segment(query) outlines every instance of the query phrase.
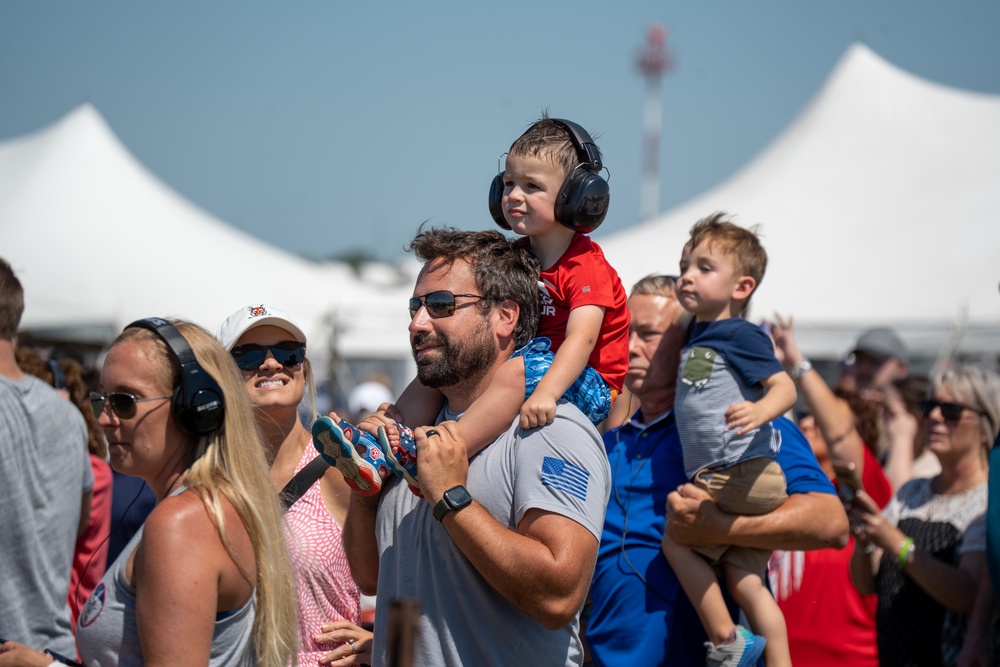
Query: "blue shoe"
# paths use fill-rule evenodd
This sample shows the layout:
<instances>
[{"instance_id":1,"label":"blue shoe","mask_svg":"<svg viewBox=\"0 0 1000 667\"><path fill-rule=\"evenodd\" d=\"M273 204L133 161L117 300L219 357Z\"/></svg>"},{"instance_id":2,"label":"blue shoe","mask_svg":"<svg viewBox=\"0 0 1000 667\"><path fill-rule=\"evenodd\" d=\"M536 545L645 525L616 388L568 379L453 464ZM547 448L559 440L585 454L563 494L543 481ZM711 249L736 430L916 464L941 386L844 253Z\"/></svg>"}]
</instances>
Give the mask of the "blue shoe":
<instances>
[{"instance_id":1,"label":"blue shoe","mask_svg":"<svg viewBox=\"0 0 1000 667\"><path fill-rule=\"evenodd\" d=\"M416 453L416 444L412 430L402 424L396 423L401 443L397 446L390 446L385 427L378 427L378 438L379 444L385 453L385 458L393 472L407 483L411 491L419 497L422 497L417 476Z\"/></svg>"},{"instance_id":2,"label":"blue shoe","mask_svg":"<svg viewBox=\"0 0 1000 667\"><path fill-rule=\"evenodd\" d=\"M380 444L369 435L343 420L336 424L328 417L319 417L312 426L313 444L325 461L339 470L349 486L364 495L372 495L379 492L383 481L391 472Z\"/></svg>"},{"instance_id":3,"label":"blue shoe","mask_svg":"<svg viewBox=\"0 0 1000 667\"><path fill-rule=\"evenodd\" d=\"M755 665L762 654L766 644L766 638L756 635L744 627L737 625L734 630L735 640L729 643L719 645L715 645L710 642L704 642L708 651L706 661L707 667L751 667Z\"/></svg>"}]
</instances>

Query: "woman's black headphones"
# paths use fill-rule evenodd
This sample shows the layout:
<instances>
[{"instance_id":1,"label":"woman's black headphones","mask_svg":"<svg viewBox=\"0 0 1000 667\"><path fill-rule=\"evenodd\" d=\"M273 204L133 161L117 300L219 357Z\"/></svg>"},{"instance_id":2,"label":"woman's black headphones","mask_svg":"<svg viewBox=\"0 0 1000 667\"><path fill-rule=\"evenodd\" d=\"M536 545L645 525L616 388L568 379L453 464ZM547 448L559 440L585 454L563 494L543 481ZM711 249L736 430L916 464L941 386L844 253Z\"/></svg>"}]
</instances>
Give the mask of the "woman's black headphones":
<instances>
[{"instance_id":1,"label":"woman's black headphones","mask_svg":"<svg viewBox=\"0 0 1000 667\"><path fill-rule=\"evenodd\" d=\"M603 222L609 206L610 190L608 183L600 174L603 169L600 152L594 141L585 129L576 123L562 119L549 119L567 131L576 150L580 163L565 180L558 194L555 206L555 217L563 225L580 233L590 233ZM502 199L504 190L503 175L501 170L491 183L489 198L489 210L495 222L503 229L511 230L503 215Z\"/></svg>"},{"instance_id":2,"label":"woman's black headphones","mask_svg":"<svg viewBox=\"0 0 1000 667\"><path fill-rule=\"evenodd\" d=\"M67 389L67 380L60 363L56 359L49 358L46 362L53 376L53 380L52 384L55 389Z\"/></svg>"},{"instance_id":3,"label":"woman's black headphones","mask_svg":"<svg viewBox=\"0 0 1000 667\"><path fill-rule=\"evenodd\" d=\"M224 414L224 400L221 388L214 378L201 366L187 341L174 325L162 318L147 318L130 323L125 329L136 327L153 331L164 341L181 367L180 383L175 389L172 400L173 413L180 428L189 435L196 436L208 435L221 426Z\"/></svg>"}]
</instances>

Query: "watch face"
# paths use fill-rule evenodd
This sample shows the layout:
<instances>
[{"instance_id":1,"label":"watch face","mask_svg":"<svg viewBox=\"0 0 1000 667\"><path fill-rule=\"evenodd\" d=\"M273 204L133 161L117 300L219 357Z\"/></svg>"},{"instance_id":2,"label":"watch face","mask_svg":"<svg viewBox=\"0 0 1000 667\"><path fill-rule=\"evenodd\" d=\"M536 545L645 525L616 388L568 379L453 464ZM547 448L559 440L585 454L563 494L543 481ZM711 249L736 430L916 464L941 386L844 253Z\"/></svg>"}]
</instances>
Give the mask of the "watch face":
<instances>
[{"instance_id":1,"label":"watch face","mask_svg":"<svg viewBox=\"0 0 1000 667\"><path fill-rule=\"evenodd\" d=\"M444 493L444 497L449 506L454 509L459 509L466 506L471 503L472 499L464 486L459 486L449 489Z\"/></svg>"}]
</instances>

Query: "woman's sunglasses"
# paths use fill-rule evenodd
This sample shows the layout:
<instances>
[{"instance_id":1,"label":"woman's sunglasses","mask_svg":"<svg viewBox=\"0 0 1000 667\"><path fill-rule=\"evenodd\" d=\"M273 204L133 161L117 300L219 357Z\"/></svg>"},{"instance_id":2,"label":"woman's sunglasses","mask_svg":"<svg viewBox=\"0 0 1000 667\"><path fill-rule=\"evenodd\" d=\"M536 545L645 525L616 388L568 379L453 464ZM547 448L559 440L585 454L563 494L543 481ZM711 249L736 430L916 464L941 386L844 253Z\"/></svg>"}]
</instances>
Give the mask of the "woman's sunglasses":
<instances>
[{"instance_id":1,"label":"woman's sunglasses","mask_svg":"<svg viewBox=\"0 0 1000 667\"><path fill-rule=\"evenodd\" d=\"M279 365L289 367L301 365L305 356L306 344L295 341L284 341L273 345L246 344L234 347L231 353L237 365L241 370L248 371L257 369L263 364L269 350Z\"/></svg>"},{"instance_id":2,"label":"woman's sunglasses","mask_svg":"<svg viewBox=\"0 0 1000 667\"><path fill-rule=\"evenodd\" d=\"M968 410L979 413L979 410L961 404L949 402L943 402L933 399L928 399L921 402L921 412L926 418L936 408L940 408L942 416L945 420L954 421L960 419L964 410Z\"/></svg>"},{"instance_id":3,"label":"woman's sunglasses","mask_svg":"<svg viewBox=\"0 0 1000 667\"><path fill-rule=\"evenodd\" d=\"M104 394L96 392L90 392L90 403L95 418L99 419L107 404L110 408L112 413L120 419L132 419L137 413L137 403L171 398L171 396L166 396L142 398L138 398L132 394L123 392L115 392L108 394Z\"/></svg>"},{"instance_id":4,"label":"woman's sunglasses","mask_svg":"<svg viewBox=\"0 0 1000 667\"><path fill-rule=\"evenodd\" d=\"M426 294L422 296L410 298L408 304L411 320L415 317L421 306L425 307L428 313L433 319L446 318L452 316L457 308L462 307L456 305L455 299L459 297L468 298L474 298L480 300L489 300L484 296L472 294L454 294L446 289Z\"/></svg>"}]
</instances>

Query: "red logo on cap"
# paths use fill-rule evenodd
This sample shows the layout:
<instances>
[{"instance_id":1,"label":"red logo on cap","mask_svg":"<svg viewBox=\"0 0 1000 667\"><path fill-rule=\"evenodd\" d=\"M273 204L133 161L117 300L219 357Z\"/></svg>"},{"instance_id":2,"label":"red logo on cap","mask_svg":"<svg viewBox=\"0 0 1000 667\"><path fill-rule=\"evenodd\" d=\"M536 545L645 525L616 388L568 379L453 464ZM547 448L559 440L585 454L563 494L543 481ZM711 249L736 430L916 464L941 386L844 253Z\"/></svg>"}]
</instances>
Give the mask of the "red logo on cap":
<instances>
[{"instance_id":1,"label":"red logo on cap","mask_svg":"<svg viewBox=\"0 0 1000 667\"><path fill-rule=\"evenodd\" d=\"M266 309L263 304L258 306L254 306L249 308L250 316L255 317L266 315Z\"/></svg>"}]
</instances>

